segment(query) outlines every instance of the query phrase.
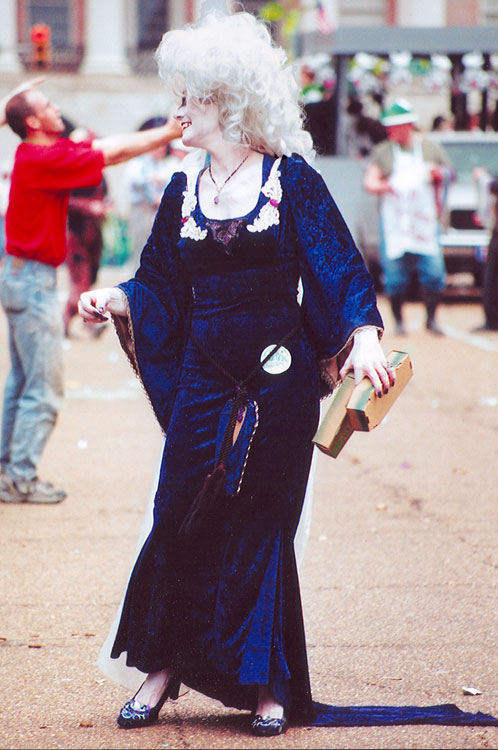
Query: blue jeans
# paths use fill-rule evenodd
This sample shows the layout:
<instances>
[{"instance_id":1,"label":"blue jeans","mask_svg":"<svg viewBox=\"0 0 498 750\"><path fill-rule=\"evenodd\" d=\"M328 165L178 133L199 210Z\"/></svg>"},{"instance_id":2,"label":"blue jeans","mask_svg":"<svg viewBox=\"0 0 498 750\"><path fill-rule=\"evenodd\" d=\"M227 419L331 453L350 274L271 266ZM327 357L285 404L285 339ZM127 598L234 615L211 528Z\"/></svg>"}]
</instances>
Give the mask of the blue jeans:
<instances>
[{"instance_id":1,"label":"blue jeans","mask_svg":"<svg viewBox=\"0 0 498 750\"><path fill-rule=\"evenodd\" d=\"M445 270L444 261L441 256L430 256L411 253L406 253L400 259L384 259L383 263L384 283L386 294L390 297L398 295L405 296L409 288L411 275L413 271L417 272L421 289L425 293L439 294L445 287Z\"/></svg>"},{"instance_id":2,"label":"blue jeans","mask_svg":"<svg viewBox=\"0 0 498 750\"><path fill-rule=\"evenodd\" d=\"M5 249L5 218L4 216L0 216L0 259L1 259L4 253Z\"/></svg>"},{"instance_id":3,"label":"blue jeans","mask_svg":"<svg viewBox=\"0 0 498 750\"><path fill-rule=\"evenodd\" d=\"M381 221L380 228L381 235L379 251L383 274L383 285L386 293L389 297L398 296L405 296L409 288L412 272L416 271L421 289L426 294L438 294L443 291L446 283L446 272L444 258L442 252L435 256L406 252L401 258L393 259L387 258L386 254L382 223Z\"/></svg>"},{"instance_id":4,"label":"blue jeans","mask_svg":"<svg viewBox=\"0 0 498 750\"><path fill-rule=\"evenodd\" d=\"M7 315L11 369L5 383L2 419L0 461L4 468L13 479L32 480L37 476L37 466L43 450L54 426L62 402L63 390L62 368L63 362L63 332L62 317L56 289L56 269L49 265L33 261L20 261L12 256L5 256L0 283L0 299Z\"/></svg>"}]
</instances>

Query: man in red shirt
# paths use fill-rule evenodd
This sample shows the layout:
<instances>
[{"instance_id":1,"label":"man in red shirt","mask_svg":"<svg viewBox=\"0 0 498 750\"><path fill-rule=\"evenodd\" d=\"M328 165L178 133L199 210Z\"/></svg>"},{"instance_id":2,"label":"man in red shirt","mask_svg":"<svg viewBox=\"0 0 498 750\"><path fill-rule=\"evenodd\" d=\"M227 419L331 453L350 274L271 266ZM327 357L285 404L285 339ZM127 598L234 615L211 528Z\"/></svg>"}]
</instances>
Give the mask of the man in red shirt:
<instances>
[{"instance_id":1,"label":"man in red shirt","mask_svg":"<svg viewBox=\"0 0 498 750\"><path fill-rule=\"evenodd\" d=\"M8 502L58 503L66 497L66 493L37 478L37 464L56 420L63 396L62 377L63 323L56 288L56 269L66 258L66 223L70 189L99 185L104 167L122 162L152 150L181 135L179 126L174 117L163 126L149 130L76 143L60 137L65 128L59 110L41 91L32 88L11 97L5 107L6 119L12 130L22 139L15 156L6 221L6 254L0 280L0 298L7 316L11 365L4 392L0 457L0 501Z\"/></svg>"}]
</instances>

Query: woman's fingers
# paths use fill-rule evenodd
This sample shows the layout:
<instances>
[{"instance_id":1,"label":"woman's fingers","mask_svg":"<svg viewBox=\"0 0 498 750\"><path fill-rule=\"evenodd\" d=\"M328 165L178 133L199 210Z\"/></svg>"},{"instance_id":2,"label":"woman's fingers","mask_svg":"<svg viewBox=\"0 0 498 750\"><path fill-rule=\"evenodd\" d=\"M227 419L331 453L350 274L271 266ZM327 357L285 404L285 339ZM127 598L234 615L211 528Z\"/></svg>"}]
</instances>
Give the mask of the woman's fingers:
<instances>
[{"instance_id":1,"label":"woman's fingers","mask_svg":"<svg viewBox=\"0 0 498 750\"><path fill-rule=\"evenodd\" d=\"M370 369L365 369L365 374L370 380L376 391L376 395L380 397L384 394L388 394L390 387L395 385L396 380L395 369L386 361L372 365Z\"/></svg>"},{"instance_id":2,"label":"woman's fingers","mask_svg":"<svg viewBox=\"0 0 498 750\"><path fill-rule=\"evenodd\" d=\"M123 291L118 287L112 287L88 291L81 294L78 306L79 312L81 316L84 320L94 322L105 321L109 319L109 314L128 317L127 299Z\"/></svg>"},{"instance_id":3,"label":"woman's fingers","mask_svg":"<svg viewBox=\"0 0 498 750\"><path fill-rule=\"evenodd\" d=\"M357 373L355 369L355 383L358 384L365 376L369 379L374 389L377 396L381 397L385 387L384 382L380 373L373 366L369 366L363 370L363 374L358 381ZM388 385L387 388L388 391Z\"/></svg>"},{"instance_id":4,"label":"woman's fingers","mask_svg":"<svg viewBox=\"0 0 498 750\"><path fill-rule=\"evenodd\" d=\"M390 380L389 375L387 369L384 365L379 365L376 370L377 375L380 380L383 394L387 394L390 386Z\"/></svg>"},{"instance_id":5,"label":"woman's fingers","mask_svg":"<svg viewBox=\"0 0 498 750\"><path fill-rule=\"evenodd\" d=\"M389 380L391 386L394 386L396 382L396 375L394 367L388 364L386 368L385 368L388 374Z\"/></svg>"},{"instance_id":6,"label":"woman's fingers","mask_svg":"<svg viewBox=\"0 0 498 750\"><path fill-rule=\"evenodd\" d=\"M104 314L106 309L107 301L106 295L98 292L85 292L80 297L78 304L79 313L83 320L91 322L99 322L108 320L108 317Z\"/></svg>"},{"instance_id":7,"label":"woman's fingers","mask_svg":"<svg viewBox=\"0 0 498 750\"><path fill-rule=\"evenodd\" d=\"M395 385L396 378L394 368L390 366L386 360L382 361L363 363L355 362L349 356L339 373L341 380L352 370L354 371L355 383L357 385L366 377L370 380L378 397L388 393L390 387Z\"/></svg>"},{"instance_id":8,"label":"woman's fingers","mask_svg":"<svg viewBox=\"0 0 498 750\"><path fill-rule=\"evenodd\" d=\"M344 380L347 374L350 370L354 369L352 364L351 361L351 356L349 356L344 363L344 364L339 372L339 376L341 380Z\"/></svg>"}]
</instances>

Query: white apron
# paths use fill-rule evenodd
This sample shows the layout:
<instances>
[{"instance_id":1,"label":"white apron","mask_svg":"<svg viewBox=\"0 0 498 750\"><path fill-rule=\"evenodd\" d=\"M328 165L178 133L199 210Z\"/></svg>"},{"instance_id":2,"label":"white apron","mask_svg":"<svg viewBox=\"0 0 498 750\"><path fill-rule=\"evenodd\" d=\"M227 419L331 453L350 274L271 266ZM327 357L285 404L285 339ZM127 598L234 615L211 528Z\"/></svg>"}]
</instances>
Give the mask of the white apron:
<instances>
[{"instance_id":1,"label":"white apron","mask_svg":"<svg viewBox=\"0 0 498 750\"><path fill-rule=\"evenodd\" d=\"M386 258L394 260L400 258L407 252L432 256L438 255L440 251L438 236L438 222L434 187L430 175L430 166L423 158L421 142L417 140L413 146L413 151L403 151L398 144L393 143L393 169L389 181L395 193L385 193L382 197L380 212L385 246Z\"/></svg>"}]
</instances>

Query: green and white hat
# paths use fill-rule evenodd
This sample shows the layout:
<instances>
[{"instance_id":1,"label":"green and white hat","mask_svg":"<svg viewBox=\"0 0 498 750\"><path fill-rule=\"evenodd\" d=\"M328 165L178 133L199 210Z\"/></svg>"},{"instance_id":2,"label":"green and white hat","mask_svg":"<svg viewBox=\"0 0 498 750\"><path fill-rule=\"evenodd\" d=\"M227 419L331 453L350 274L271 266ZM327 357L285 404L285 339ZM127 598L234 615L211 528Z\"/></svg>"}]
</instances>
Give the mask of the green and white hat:
<instances>
[{"instance_id":1,"label":"green and white hat","mask_svg":"<svg viewBox=\"0 0 498 750\"><path fill-rule=\"evenodd\" d=\"M396 125L400 125L410 123L414 123L417 121L417 117L413 111L410 104L405 100L399 99L394 102L386 109L382 113L380 118L383 125L387 127Z\"/></svg>"}]
</instances>

